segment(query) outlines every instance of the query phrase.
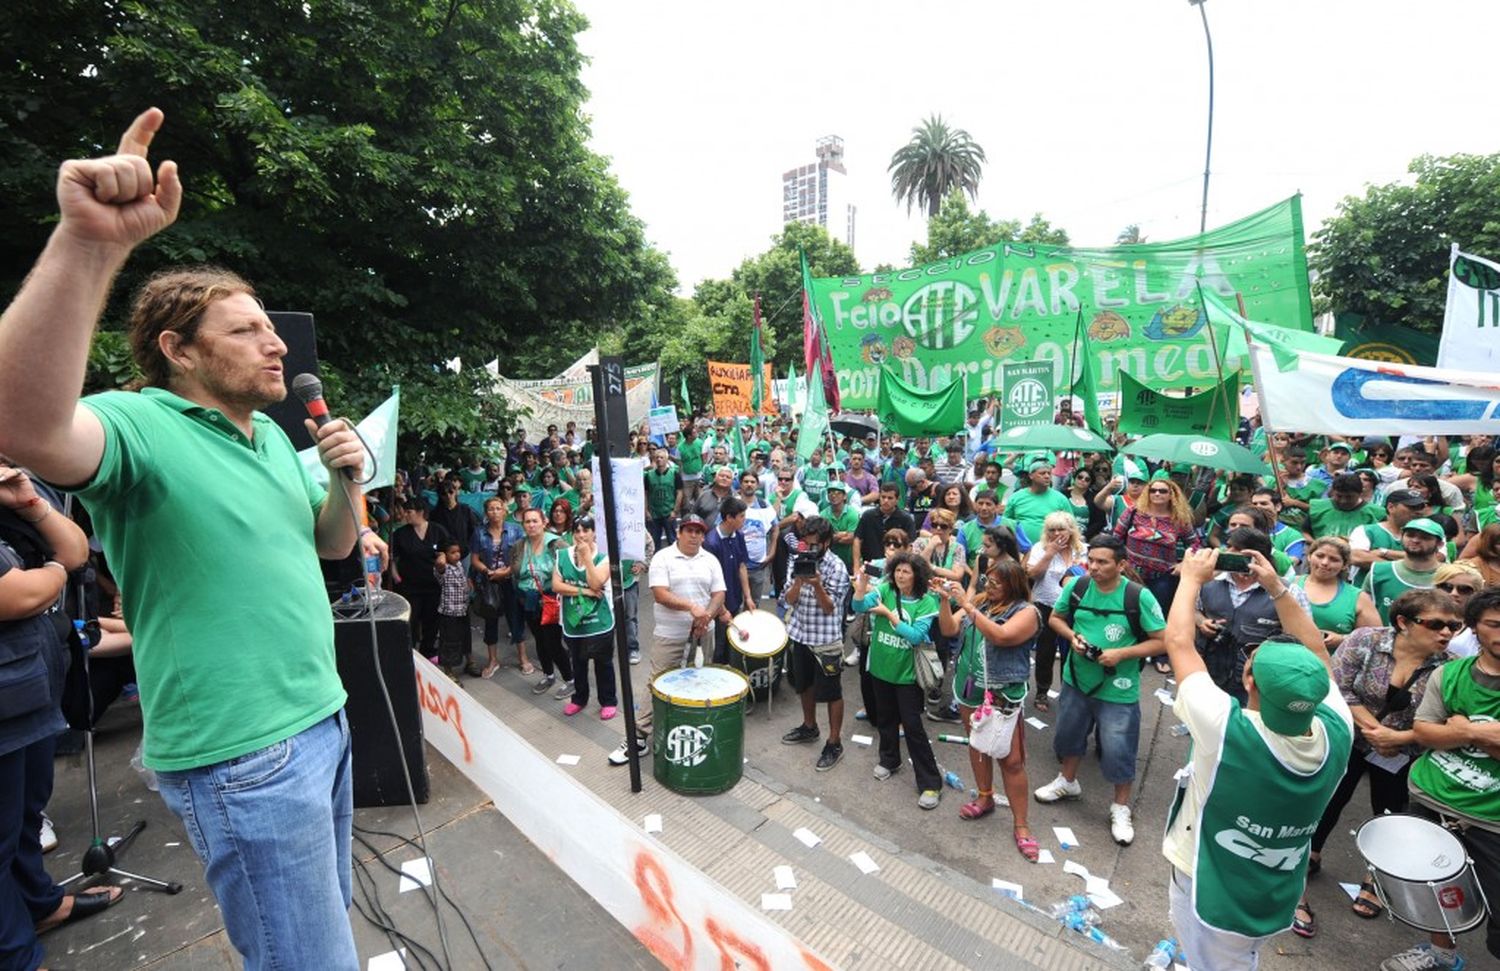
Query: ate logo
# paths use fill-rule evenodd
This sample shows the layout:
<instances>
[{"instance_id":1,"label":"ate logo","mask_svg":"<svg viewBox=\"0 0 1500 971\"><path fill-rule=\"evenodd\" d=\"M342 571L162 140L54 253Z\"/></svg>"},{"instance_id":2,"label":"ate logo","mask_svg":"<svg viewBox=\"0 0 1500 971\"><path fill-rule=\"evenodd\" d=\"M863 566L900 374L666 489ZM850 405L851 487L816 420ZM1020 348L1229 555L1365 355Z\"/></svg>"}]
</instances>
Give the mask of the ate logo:
<instances>
[{"instance_id":1,"label":"ate logo","mask_svg":"<svg viewBox=\"0 0 1500 971\"><path fill-rule=\"evenodd\" d=\"M714 727L710 725L695 726L683 725L672 728L668 733L665 740L666 758L670 764L689 767L698 765L706 761L714 738Z\"/></svg>"}]
</instances>

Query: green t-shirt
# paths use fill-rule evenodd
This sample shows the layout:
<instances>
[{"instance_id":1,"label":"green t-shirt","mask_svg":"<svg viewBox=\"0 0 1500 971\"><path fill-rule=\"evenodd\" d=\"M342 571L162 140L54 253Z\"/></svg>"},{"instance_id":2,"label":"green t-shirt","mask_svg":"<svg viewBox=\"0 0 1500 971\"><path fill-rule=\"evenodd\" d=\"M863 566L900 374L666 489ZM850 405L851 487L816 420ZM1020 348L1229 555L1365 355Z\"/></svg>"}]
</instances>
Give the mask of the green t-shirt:
<instances>
[{"instance_id":1,"label":"green t-shirt","mask_svg":"<svg viewBox=\"0 0 1500 971\"><path fill-rule=\"evenodd\" d=\"M85 504L123 596L124 618L133 635L133 656L144 721L144 763L152 769L174 771L216 764L282 741L336 713L347 699L335 665L333 626L315 542L316 517L327 495L309 477L288 438L269 417L256 412L250 441L217 409L201 407L165 390L149 388L139 393L111 392L83 399L105 428L101 466L89 484L74 491Z\"/></svg>"},{"instance_id":2,"label":"green t-shirt","mask_svg":"<svg viewBox=\"0 0 1500 971\"><path fill-rule=\"evenodd\" d=\"M891 684L911 684L916 681L912 656L913 643L895 629L891 621L882 616L871 619L871 643L866 658L867 669L871 675ZM920 598L900 598L899 610L897 606L897 593L893 585L883 581L870 592L862 603L867 607L879 602L896 611L905 623L913 625L919 632L929 632L938 614L938 600L931 591Z\"/></svg>"},{"instance_id":3,"label":"green t-shirt","mask_svg":"<svg viewBox=\"0 0 1500 971\"><path fill-rule=\"evenodd\" d=\"M467 467L460 470L459 474L463 490L471 492L478 491L488 476L484 468L476 470Z\"/></svg>"},{"instance_id":4,"label":"green t-shirt","mask_svg":"<svg viewBox=\"0 0 1500 971\"><path fill-rule=\"evenodd\" d=\"M1315 479L1308 479L1305 484L1298 486L1288 484L1285 488L1285 493L1291 498L1311 504L1312 501L1322 498L1326 490L1325 484ZM1301 530L1307 522L1308 511L1292 506L1284 506L1279 517L1282 522L1296 530Z\"/></svg>"},{"instance_id":5,"label":"green t-shirt","mask_svg":"<svg viewBox=\"0 0 1500 971\"><path fill-rule=\"evenodd\" d=\"M522 555L515 565L515 576L517 588L523 591L537 591L540 585L540 592L550 593L553 570L556 564L557 556L554 546L560 548L566 545L558 535L549 532L543 533L542 550L540 554L533 554L530 541L524 537L521 542Z\"/></svg>"},{"instance_id":6,"label":"green t-shirt","mask_svg":"<svg viewBox=\"0 0 1500 971\"><path fill-rule=\"evenodd\" d=\"M1381 561L1373 564L1363 583L1363 589L1371 595L1383 625L1390 625L1390 606L1401 594L1413 589L1432 589L1436 569L1429 571L1418 571L1410 569L1404 561Z\"/></svg>"},{"instance_id":7,"label":"green t-shirt","mask_svg":"<svg viewBox=\"0 0 1500 971\"><path fill-rule=\"evenodd\" d=\"M669 465L665 471L659 471L653 466L645 471L644 476L647 499L648 515L653 518L661 518L671 515L676 504L677 491L681 487L680 474L677 467Z\"/></svg>"},{"instance_id":8,"label":"green t-shirt","mask_svg":"<svg viewBox=\"0 0 1500 971\"><path fill-rule=\"evenodd\" d=\"M846 504L840 513L835 514L826 502L820 509L820 513L829 523L834 533L843 532L854 532L859 525L860 514ZM830 550L841 560L846 568L852 571L852 540L847 543L832 542Z\"/></svg>"},{"instance_id":9,"label":"green t-shirt","mask_svg":"<svg viewBox=\"0 0 1500 971\"><path fill-rule=\"evenodd\" d=\"M1047 515L1053 512L1065 512L1073 517L1073 507L1070 499L1059 491L1050 488L1040 493L1027 488L1016 491L1008 498L1003 518L1024 528L1027 536L1034 542L1043 535L1043 523Z\"/></svg>"},{"instance_id":10,"label":"green t-shirt","mask_svg":"<svg viewBox=\"0 0 1500 971\"><path fill-rule=\"evenodd\" d=\"M1091 644L1102 649L1126 648L1138 643L1124 612L1126 581L1122 576L1113 591L1103 593L1091 582L1079 605L1077 616L1070 616L1072 592L1080 578L1074 577L1064 582L1054 610L1066 619L1074 630ZM1068 651L1062 671L1065 682L1101 701L1120 704L1133 704L1139 702L1139 679L1141 659L1128 659L1111 671L1060 642L1058 651ZM1149 589L1142 588L1140 595L1140 625L1148 634L1160 631L1166 627L1161 607Z\"/></svg>"},{"instance_id":11,"label":"green t-shirt","mask_svg":"<svg viewBox=\"0 0 1500 971\"><path fill-rule=\"evenodd\" d=\"M802 468L799 478L801 487L810 500L821 506L825 502L830 473L828 466L824 465L815 466L809 465Z\"/></svg>"},{"instance_id":12,"label":"green t-shirt","mask_svg":"<svg viewBox=\"0 0 1500 971\"><path fill-rule=\"evenodd\" d=\"M1338 509L1328 497L1311 500L1307 531L1315 538L1330 536L1349 537L1357 527L1381 522L1385 517L1385 509L1372 503L1363 505L1348 511Z\"/></svg>"},{"instance_id":13,"label":"green t-shirt","mask_svg":"<svg viewBox=\"0 0 1500 971\"><path fill-rule=\"evenodd\" d=\"M572 638L593 637L610 632L614 627L610 584L606 581L601 597L564 595L560 597L561 607L560 617L563 635ZM577 552L570 550L557 556L557 571L565 582L583 588L588 588L588 580L584 568L575 562ZM596 551L593 561L596 565L606 560L605 553Z\"/></svg>"},{"instance_id":14,"label":"green t-shirt","mask_svg":"<svg viewBox=\"0 0 1500 971\"><path fill-rule=\"evenodd\" d=\"M985 530L991 526L1002 525L1002 518L997 515L994 521L987 525L979 521L977 516L963 522L958 531L967 552L968 563L971 568L975 567L982 552L982 543Z\"/></svg>"},{"instance_id":15,"label":"green t-shirt","mask_svg":"<svg viewBox=\"0 0 1500 971\"><path fill-rule=\"evenodd\" d=\"M703 443L701 439L692 439L682 438L679 447L679 463L682 475L688 479L692 479L700 475L704 465L704 460L702 450Z\"/></svg>"}]
</instances>

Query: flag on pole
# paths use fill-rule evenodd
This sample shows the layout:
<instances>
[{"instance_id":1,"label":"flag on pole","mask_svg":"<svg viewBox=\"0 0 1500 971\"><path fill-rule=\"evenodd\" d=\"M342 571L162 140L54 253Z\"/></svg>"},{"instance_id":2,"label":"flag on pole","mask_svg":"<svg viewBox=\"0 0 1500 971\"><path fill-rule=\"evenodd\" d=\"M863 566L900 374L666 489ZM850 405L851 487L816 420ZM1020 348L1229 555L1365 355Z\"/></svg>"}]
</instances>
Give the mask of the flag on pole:
<instances>
[{"instance_id":1,"label":"flag on pole","mask_svg":"<svg viewBox=\"0 0 1500 971\"><path fill-rule=\"evenodd\" d=\"M899 435L910 436L940 435L965 426L965 405L962 384L950 384L936 391L923 391L905 382L888 368L882 368L879 377L876 413L882 427Z\"/></svg>"},{"instance_id":2,"label":"flag on pole","mask_svg":"<svg viewBox=\"0 0 1500 971\"><path fill-rule=\"evenodd\" d=\"M810 271L804 251L799 251L803 280L804 342L804 361L809 387L813 382L813 374L817 373L823 386L823 399L825 412L830 409L835 411L840 408L840 395L831 354L831 348L822 324L815 316L810 298L811 287Z\"/></svg>"},{"instance_id":3,"label":"flag on pole","mask_svg":"<svg viewBox=\"0 0 1500 971\"><path fill-rule=\"evenodd\" d=\"M763 403L766 399L765 374L765 361L762 340L762 324L760 308L760 293L754 296L752 329L750 341L749 364L752 381L751 404L751 414L761 415Z\"/></svg>"},{"instance_id":4,"label":"flag on pole","mask_svg":"<svg viewBox=\"0 0 1500 971\"><path fill-rule=\"evenodd\" d=\"M1500 326L1500 265L1474 255L1460 252L1456 243L1451 248L1450 271L1443 325L1437 360L1438 367L1482 371L1500 368L1500 353L1493 335Z\"/></svg>"},{"instance_id":5,"label":"flag on pole","mask_svg":"<svg viewBox=\"0 0 1500 971\"><path fill-rule=\"evenodd\" d=\"M681 403L683 415L691 421L692 411L688 390L686 373L681 375L680 392Z\"/></svg>"},{"instance_id":6,"label":"flag on pole","mask_svg":"<svg viewBox=\"0 0 1500 971\"><path fill-rule=\"evenodd\" d=\"M1076 330L1077 344L1077 358L1073 363L1074 368L1080 371L1079 377L1073 384L1070 395L1075 394L1082 399L1084 424L1087 429L1102 437L1107 439L1109 433L1104 427L1098 408L1098 396L1093 376L1093 369L1090 364L1091 356L1087 329L1083 325L1083 312L1081 306ZM1082 367L1078 368L1081 360Z\"/></svg>"},{"instance_id":7,"label":"flag on pole","mask_svg":"<svg viewBox=\"0 0 1500 971\"><path fill-rule=\"evenodd\" d=\"M829 432L829 412L823 382L810 380L807 383L807 399L799 427L797 449L798 457L807 462L815 450L822 448L824 436Z\"/></svg>"},{"instance_id":8,"label":"flag on pole","mask_svg":"<svg viewBox=\"0 0 1500 971\"><path fill-rule=\"evenodd\" d=\"M786 400L785 403L789 412L795 411L797 400L797 382L798 378L794 365L789 364L788 369Z\"/></svg>"},{"instance_id":9,"label":"flag on pole","mask_svg":"<svg viewBox=\"0 0 1500 971\"><path fill-rule=\"evenodd\" d=\"M748 469L750 464L747 450L742 431L742 422L736 419L733 424L733 429L731 435L731 448L736 466L741 471Z\"/></svg>"}]
</instances>

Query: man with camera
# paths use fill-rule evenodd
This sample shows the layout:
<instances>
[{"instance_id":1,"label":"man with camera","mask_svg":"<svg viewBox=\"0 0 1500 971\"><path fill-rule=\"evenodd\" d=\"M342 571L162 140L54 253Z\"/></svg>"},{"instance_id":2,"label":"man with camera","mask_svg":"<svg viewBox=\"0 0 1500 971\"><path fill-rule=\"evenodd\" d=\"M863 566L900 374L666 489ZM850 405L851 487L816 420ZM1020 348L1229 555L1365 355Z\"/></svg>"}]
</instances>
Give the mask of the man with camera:
<instances>
[{"instance_id":1,"label":"man with camera","mask_svg":"<svg viewBox=\"0 0 1500 971\"><path fill-rule=\"evenodd\" d=\"M816 764L817 771L829 771L844 754L840 736L843 708L841 675L844 632L844 607L850 588L849 571L831 549L833 529L827 520L816 515L805 520L799 533L804 549L794 556L780 601L785 610L789 642L787 665L788 678L801 701L803 721L783 736L783 744L795 744L814 741L820 736L816 721L816 707L819 701L828 705L829 735Z\"/></svg>"},{"instance_id":2,"label":"man with camera","mask_svg":"<svg viewBox=\"0 0 1500 971\"><path fill-rule=\"evenodd\" d=\"M1272 557L1273 546L1267 534L1251 527L1237 527L1228 533L1224 550L1216 561L1220 573L1201 587L1196 604L1196 646L1215 685L1244 705L1247 700L1242 677L1248 655L1267 638L1284 633L1276 601L1287 595L1306 612L1310 609L1301 586L1283 583L1274 575L1269 584L1279 592L1273 597L1262 583L1252 551L1268 563Z\"/></svg>"}]
</instances>

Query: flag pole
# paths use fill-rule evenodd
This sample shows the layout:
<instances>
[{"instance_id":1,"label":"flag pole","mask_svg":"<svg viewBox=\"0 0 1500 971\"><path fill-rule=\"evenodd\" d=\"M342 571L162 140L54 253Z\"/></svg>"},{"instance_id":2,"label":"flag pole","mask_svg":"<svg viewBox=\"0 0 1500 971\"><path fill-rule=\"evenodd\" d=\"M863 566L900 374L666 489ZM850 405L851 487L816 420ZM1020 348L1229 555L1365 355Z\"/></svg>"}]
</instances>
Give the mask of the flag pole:
<instances>
[{"instance_id":1,"label":"flag pole","mask_svg":"<svg viewBox=\"0 0 1500 971\"><path fill-rule=\"evenodd\" d=\"M1208 306L1204 297L1200 281L1195 281L1200 307L1204 317L1214 358L1218 380L1218 395L1210 401L1209 422L1204 431L1207 436L1212 426L1212 406L1216 400L1222 400L1226 411L1226 418L1232 421L1235 413L1231 408L1228 399L1223 370L1223 361L1218 349L1216 336L1211 319L1209 319Z\"/></svg>"},{"instance_id":2,"label":"flag pole","mask_svg":"<svg viewBox=\"0 0 1500 971\"><path fill-rule=\"evenodd\" d=\"M1252 375L1259 398L1259 410L1262 428L1266 430L1266 440L1272 471L1279 493L1285 497L1285 484L1280 461L1274 442L1275 431L1267 405L1266 396L1260 391L1264 386L1261 377L1260 366L1254 351L1254 343L1252 337L1247 332L1246 339L1251 362Z\"/></svg>"}]
</instances>

